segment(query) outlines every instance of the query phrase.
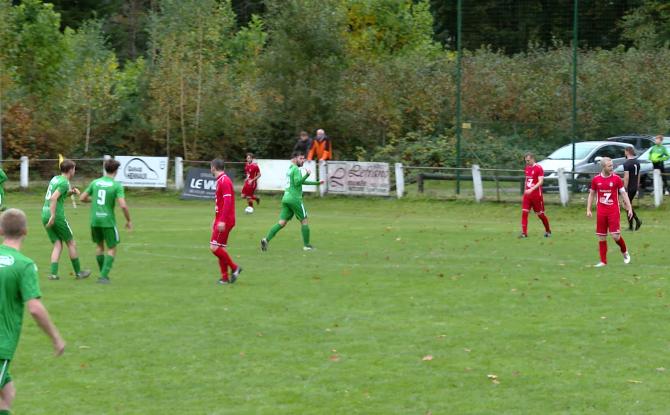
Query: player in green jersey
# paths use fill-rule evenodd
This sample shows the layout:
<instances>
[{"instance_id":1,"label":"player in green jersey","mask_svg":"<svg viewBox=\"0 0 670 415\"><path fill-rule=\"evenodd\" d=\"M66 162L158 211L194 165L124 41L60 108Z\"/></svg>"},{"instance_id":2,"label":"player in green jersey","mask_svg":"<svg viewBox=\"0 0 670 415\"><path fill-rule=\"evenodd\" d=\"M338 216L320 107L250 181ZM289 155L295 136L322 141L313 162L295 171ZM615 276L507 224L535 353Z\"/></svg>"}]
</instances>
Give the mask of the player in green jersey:
<instances>
[{"instance_id":1,"label":"player in green jersey","mask_svg":"<svg viewBox=\"0 0 670 415\"><path fill-rule=\"evenodd\" d=\"M48 235L50 240L54 244L51 256L51 268L48 279L53 280L59 280L58 272L59 260L63 247L63 243L66 244L74 271L76 279L82 279L90 276L90 270L81 270L75 241L70 227L65 217L64 208L64 201L70 194L78 194L81 192L75 187L70 187L70 181L75 173L75 163L71 160L64 160L60 166L61 174L52 178L48 186L42 211L42 222Z\"/></svg>"},{"instance_id":2,"label":"player in green jersey","mask_svg":"<svg viewBox=\"0 0 670 415\"><path fill-rule=\"evenodd\" d=\"M27 222L25 214L17 209L9 209L0 216L0 232L4 239L0 249L0 414L9 414L16 392L9 370L10 363L14 357L21 331L25 305L39 326L51 339L56 357L64 352L65 344L54 324L52 323L47 310L40 300L41 294L35 264L32 260L20 253L20 249L27 232Z\"/></svg>"},{"instance_id":3,"label":"player in green jersey","mask_svg":"<svg viewBox=\"0 0 670 415\"><path fill-rule=\"evenodd\" d=\"M5 197L4 184L8 179L7 175L6 174L2 168L0 168L0 211L4 211L6 208L5 201Z\"/></svg>"},{"instance_id":4,"label":"player in green jersey","mask_svg":"<svg viewBox=\"0 0 670 415\"><path fill-rule=\"evenodd\" d=\"M286 174L286 181L285 190L281 204L281 209L278 223L271 228L266 237L261 240L261 250L266 252L270 242L274 237L294 215L301 223L301 228L304 246L303 249L309 251L314 249L310 243L310 230L308 224L307 213L304 207L302 185L319 185L324 183L324 181L311 181L307 180L311 173L308 169L303 177L300 168L304 165L305 157L303 152L294 152L291 159L291 165Z\"/></svg>"},{"instance_id":5,"label":"player in green jersey","mask_svg":"<svg viewBox=\"0 0 670 415\"><path fill-rule=\"evenodd\" d=\"M102 276L97 281L104 284L110 282L109 275L116 255L116 246L121 242L116 224L114 209L117 201L125 216L127 229L132 231L132 225L123 187L120 183L114 180L116 176L120 163L112 158L104 162L105 175L91 182L87 188L79 197L82 202L92 202L90 213L91 233L92 239L96 246L96 259ZM105 246L108 248L105 256Z\"/></svg>"}]
</instances>

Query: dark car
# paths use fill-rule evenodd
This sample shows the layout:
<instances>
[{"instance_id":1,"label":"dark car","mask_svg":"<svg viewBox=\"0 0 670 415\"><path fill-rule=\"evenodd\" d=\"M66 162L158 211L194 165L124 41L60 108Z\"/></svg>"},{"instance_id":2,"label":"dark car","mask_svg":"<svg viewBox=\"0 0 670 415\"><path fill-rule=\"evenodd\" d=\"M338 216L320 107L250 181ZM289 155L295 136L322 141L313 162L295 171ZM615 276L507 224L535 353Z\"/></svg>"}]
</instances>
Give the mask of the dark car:
<instances>
[{"instance_id":1,"label":"dark car","mask_svg":"<svg viewBox=\"0 0 670 415\"><path fill-rule=\"evenodd\" d=\"M653 191L653 166L649 158L650 150L648 149L642 154L637 157L637 158L640 163L640 186L642 191ZM623 164L615 168L615 172L623 178L624 173ZM663 144L670 151L670 137L664 137ZM670 159L664 162L665 171L670 171Z\"/></svg>"},{"instance_id":2,"label":"dark car","mask_svg":"<svg viewBox=\"0 0 670 415\"><path fill-rule=\"evenodd\" d=\"M616 136L607 138L608 141L618 142L632 145L636 149L636 154L640 155L655 144L655 137L651 135L640 135L633 134L629 135Z\"/></svg>"}]
</instances>

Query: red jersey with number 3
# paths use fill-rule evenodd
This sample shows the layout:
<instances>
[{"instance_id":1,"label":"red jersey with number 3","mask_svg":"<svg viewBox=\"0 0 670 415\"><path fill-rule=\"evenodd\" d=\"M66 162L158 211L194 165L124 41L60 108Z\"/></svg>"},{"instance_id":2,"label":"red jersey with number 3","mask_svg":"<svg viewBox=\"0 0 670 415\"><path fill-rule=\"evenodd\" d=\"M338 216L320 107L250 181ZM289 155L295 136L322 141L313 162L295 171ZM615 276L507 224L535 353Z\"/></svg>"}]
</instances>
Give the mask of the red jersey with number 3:
<instances>
[{"instance_id":1,"label":"red jersey with number 3","mask_svg":"<svg viewBox=\"0 0 670 415\"><path fill-rule=\"evenodd\" d=\"M227 227L232 227L235 223L234 191L233 185L231 180L224 172L217 177L216 181L215 204L216 222L225 222Z\"/></svg>"},{"instance_id":2,"label":"red jersey with number 3","mask_svg":"<svg viewBox=\"0 0 670 415\"><path fill-rule=\"evenodd\" d=\"M619 192L624 186L622 179L617 174L612 174L607 177L602 176L602 174L599 174L592 179L591 188L596 193L597 203L597 215L607 215L620 212L619 201Z\"/></svg>"},{"instance_id":3,"label":"red jersey with number 3","mask_svg":"<svg viewBox=\"0 0 670 415\"><path fill-rule=\"evenodd\" d=\"M537 164L525 167L525 190L529 189L536 185L539 181L539 178L544 176L544 171L542 167ZM542 186L540 186L529 195L531 196L542 196Z\"/></svg>"},{"instance_id":4,"label":"red jersey with number 3","mask_svg":"<svg viewBox=\"0 0 670 415\"><path fill-rule=\"evenodd\" d=\"M258 164L254 163L249 164L248 162L245 166L246 179L248 180L256 178L260 173L260 170Z\"/></svg>"}]
</instances>

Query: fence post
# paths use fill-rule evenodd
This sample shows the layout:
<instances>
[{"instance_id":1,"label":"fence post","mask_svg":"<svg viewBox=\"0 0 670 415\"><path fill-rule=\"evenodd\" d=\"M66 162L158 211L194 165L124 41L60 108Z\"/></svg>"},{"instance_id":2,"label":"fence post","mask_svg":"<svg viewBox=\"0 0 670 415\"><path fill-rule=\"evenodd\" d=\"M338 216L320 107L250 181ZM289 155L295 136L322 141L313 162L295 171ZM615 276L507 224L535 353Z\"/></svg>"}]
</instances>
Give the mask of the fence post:
<instances>
[{"instance_id":1,"label":"fence post","mask_svg":"<svg viewBox=\"0 0 670 415\"><path fill-rule=\"evenodd\" d=\"M327 191L328 182L327 165L327 160L319 160L318 163L318 176L319 180L323 180L325 184L318 186L320 197L324 197Z\"/></svg>"},{"instance_id":2,"label":"fence post","mask_svg":"<svg viewBox=\"0 0 670 415\"><path fill-rule=\"evenodd\" d=\"M402 163L395 163L395 172L396 190L398 199L402 198L404 194L404 169Z\"/></svg>"},{"instance_id":3,"label":"fence post","mask_svg":"<svg viewBox=\"0 0 670 415\"><path fill-rule=\"evenodd\" d=\"M483 198L483 190L482 179L479 165L472 165L472 177L474 190L475 200L479 203Z\"/></svg>"},{"instance_id":4,"label":"fence post","mask_svg":"<svg viewBox=\"0 0 670 415\"><path fill-rule=\"evenodd\" d=\"M653 180L654 200L655 206L658 207L662 204L663 198L663 184L660 169L653 169Z\"/></svg>"},{"instance_id":5,"label":"fence post","mask_svg":"<svg viewBox=\"0 0 670 415\"><path fill-rule=\"evenodd\" d=\"M175 157L175 189L178 190L182 190L184 187L183 163L183 158L181 157Z\"/></svg>"},{"instance_id":6,"label":"fence post","mask_svg":"<svg viewBox=\"0 0 670 415\"><path fill-rule=\"evenodd\" d=\"M419 173L417 176L417 184L419 194L424 192L424 177L423 173Z\"/></svg>"},{"instance_id":7,"label":"fence post","mask_svg":"<svg viewBox=\"0 0 670 415\"><path fill-rule=\"evenodd\" d=\"M26 156L22 156L20 159L20 188L25 189L27 189L29 184L29 178L28 180L29 172L29 158Z\"/></svg>"},{"instance_id":8,"label":"fence post","mask_svg":"<svg viewBox=\"0 0 670 415\"><path fill-rule=\"evenodd\" d=\"M568 188L567 177L563 168L559 168L557 171L558 179L558 183L560 199L561 204L565 207L569 201L569 193Z\"/></svg>"},{"instance_id":9,"label":"fence post","mask_svg":"<svg viewBox=\"0 0 670 415\"><path fill-rule=\"evenodd\" d=\"M104 168L104 162L112 158L110 155L103 155L103 161L102 172L104 176L106 173L105 169Z\"/></svg>"}]
</instances>

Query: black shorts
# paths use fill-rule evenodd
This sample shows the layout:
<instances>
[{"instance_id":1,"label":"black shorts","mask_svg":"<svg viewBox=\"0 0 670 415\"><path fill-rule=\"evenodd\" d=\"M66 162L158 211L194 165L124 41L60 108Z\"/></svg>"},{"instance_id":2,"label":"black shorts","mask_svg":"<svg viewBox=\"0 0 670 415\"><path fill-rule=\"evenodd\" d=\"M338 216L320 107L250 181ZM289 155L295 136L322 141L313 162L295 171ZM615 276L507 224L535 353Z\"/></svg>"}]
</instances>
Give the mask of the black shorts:
<instances>
[{"instance_id":1,"label":"black shorts","mask_svg":"<svg viewBox=\"0 0 670 415\"><path fill-rule=\"evenodd\" d=\"M636 186L635 188L631 188L627 189L627 193L630 201L632 202L632 201L635 197L637 195L638 189Z\"/></svg>"}]
</instances>

